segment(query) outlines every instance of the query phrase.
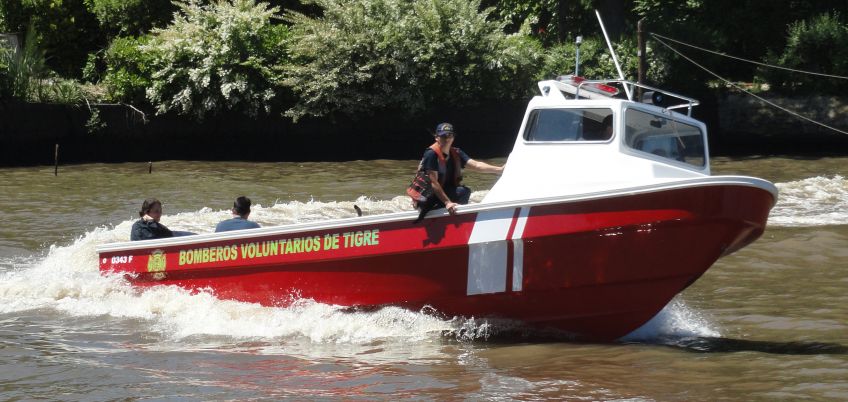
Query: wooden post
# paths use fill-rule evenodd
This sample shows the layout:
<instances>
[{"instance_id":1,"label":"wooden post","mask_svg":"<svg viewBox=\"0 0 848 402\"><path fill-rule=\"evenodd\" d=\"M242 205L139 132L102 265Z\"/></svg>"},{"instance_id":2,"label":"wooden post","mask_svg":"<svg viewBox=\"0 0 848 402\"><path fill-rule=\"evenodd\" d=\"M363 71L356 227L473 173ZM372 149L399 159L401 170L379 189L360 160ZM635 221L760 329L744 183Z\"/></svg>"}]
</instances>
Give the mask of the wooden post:
<instances>
[{"instance_id":1,"label":"wooden post","mask_svg":"<svg viewBox=\"0 0 848 402\"><path fill-rule=\"evenodd\" d=\"M644 18L638 21L637 26L638 57L639 61L638 66L638 71L637 82L641 84L645 83L647 65L646 60L646 44L644 38ZM637 101L641 102L641 98L643 93L643 88L637 88Z\"/></svg>"},{"instance_id":2,"label":"wooden post","mask_svg":"<svg viewBox=\"0 0 848 402\"><path fill-rule=\"evenodd\" d=\"M54 155L54 176L58 176L58 159L59 147L59 143L55 144Z\"/></svg>"},{"instance_id":3,"label":"wooden post","mask_svg":"<svg viewBox=\"0 0 848 402\"><path fill-rule=\"evenodd\" d=\"M151 160L149 163L149 172L147 173L152 174L152 172L153 164Z\"/></svg>"}]
</instances>

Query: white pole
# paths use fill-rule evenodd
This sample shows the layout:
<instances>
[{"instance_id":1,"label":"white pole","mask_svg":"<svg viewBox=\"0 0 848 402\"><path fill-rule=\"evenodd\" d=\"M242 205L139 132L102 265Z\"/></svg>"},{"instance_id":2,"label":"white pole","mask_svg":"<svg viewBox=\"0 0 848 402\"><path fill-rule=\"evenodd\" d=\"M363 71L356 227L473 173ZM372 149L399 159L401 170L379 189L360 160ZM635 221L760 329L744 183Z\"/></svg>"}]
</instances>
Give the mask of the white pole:
<instances>
[{"instance_id":1,"label":"white pole","mask_svg":"<svg viewBox=\"0 0 848 402\"><path fill-rule=\"evenodd\" d=\"M625 77L623 73L618 60L615 52L612 46L600 14L598 10L595 10L595 12L601 27L607 44L618 72L621 80L625 80ZM633 100L630 88L627 84L623 84L623 87L626 93L629 100L631 101Z\"/></svg>"}]
</instances>

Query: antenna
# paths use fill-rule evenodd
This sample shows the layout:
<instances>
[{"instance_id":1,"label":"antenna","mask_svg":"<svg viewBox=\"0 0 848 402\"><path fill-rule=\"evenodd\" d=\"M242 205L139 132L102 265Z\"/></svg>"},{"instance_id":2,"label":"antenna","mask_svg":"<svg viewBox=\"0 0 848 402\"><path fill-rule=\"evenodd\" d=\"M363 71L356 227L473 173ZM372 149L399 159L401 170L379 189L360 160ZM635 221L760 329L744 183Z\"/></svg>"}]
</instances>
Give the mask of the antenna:
<instances>
[{"instance_id":1,"label":"antenna","mask_svg":"<svg viewBox=\"0 0 848 402\"><path fill-rule=\"evenodd\" d=\"M623 81L626 80L621 68L615 52L613 48L603 22L600 14L598 10L595 10L596 15L600 25L603 33L617 70L619 74L619 78ZM627 95L629 101L633 101L633 99L631 91L630 86L626 84L622 84L623 87Z\"/></svg>"},{"instance_id":2,"label":"antenna","mask_svg":"<svg viewBox=\"0 0 848 402\"><path fill-rule=\"evenodd\" d=\"M582 42L582 36L578 35L576 38L575 42L576 52L575 65L575 69L574 76L579 76L579 59L580 51L579 53L580 46Z\"/></svg>"}]
</instances>

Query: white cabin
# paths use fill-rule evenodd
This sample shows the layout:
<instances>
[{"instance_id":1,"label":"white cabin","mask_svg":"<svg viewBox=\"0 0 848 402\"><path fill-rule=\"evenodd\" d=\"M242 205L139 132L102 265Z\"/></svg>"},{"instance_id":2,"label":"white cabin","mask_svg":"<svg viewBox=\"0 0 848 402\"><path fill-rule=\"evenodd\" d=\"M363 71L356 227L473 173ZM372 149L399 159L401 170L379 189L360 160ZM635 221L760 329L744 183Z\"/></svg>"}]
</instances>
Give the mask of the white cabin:
<instances>
[{"instance_id":1,"label":"white cabin","mask_svg":"<svg viewBox=\"0 0 848 402\"><path fill-rule=\"evenodd\" d=\"M565 77L560 79L538 82L541 93L529 102L515 145L509 156L503 174L484 199L483 203L599 192L706 176L710 175L706 126L701 122L671 109L688 108L690 114L697 100L674 94L669 94L685 103L666 107L651 104L666 96L651 87L621 80L589 81L576 77ZM613 97L619 92L613 85L624 85L629 95L636 86L656 92L646 94L647 104ZM612 121L612 133L605 132L603 121L610 116Z\"/></svg>"}]
</instances>

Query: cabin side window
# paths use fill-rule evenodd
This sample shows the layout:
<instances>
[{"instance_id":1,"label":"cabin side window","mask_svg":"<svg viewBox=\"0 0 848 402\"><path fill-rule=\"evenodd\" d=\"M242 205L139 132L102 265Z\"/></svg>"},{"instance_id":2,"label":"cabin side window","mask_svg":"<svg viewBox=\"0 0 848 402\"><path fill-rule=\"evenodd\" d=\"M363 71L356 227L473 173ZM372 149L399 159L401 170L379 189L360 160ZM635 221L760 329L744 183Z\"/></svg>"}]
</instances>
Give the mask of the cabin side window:
<instances>
[{"instance_id":1,"label":"cabin side window","mask_svg":"<svg viewBox=\"0 0 848 402\"><path fill-rule=\"evenodd\" d=\"M705 155L704 136L699 127L678 121L674 119L633 109L627 109L625 113L625 144L635 150L686 163L698 167L705 166L706 159Z\"/></svg>"},{"instance_id":2,"label":"cabin side window","mask_svg":"<svg viewBox=\"0 0 848 402\"><path fill-rule=\"evenodd\" d=\"M612 110L608 108L588 108L586 109L536 109L531 111L523 136L526 141L543 142L607 141L612 138L612 130L605 127L612 127Z\"/></svg>"}]
</instances>

